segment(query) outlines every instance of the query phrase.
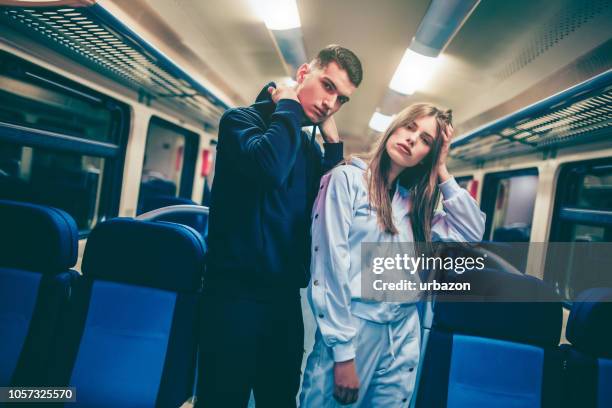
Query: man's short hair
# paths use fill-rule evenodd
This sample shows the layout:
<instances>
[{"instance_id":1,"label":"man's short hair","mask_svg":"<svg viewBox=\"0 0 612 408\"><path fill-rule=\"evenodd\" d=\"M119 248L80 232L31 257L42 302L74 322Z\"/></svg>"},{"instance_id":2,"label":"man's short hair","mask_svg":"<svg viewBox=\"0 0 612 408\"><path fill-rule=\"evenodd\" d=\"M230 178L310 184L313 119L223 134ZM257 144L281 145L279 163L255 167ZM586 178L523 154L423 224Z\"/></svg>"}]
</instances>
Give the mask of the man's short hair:
<instances>
[{"instance_id":1,"label":"man's short hair","mask_svg":"<svg viewBox=\"0 0 612 408\"><path fill-rule=\"evenodd\" d=\"M358 57L351 51L338 45L332 44L322 49L318 54L314 61L320 68L325 68L332 61L337 63L340 67L346 71L352 84L358 87L362 80L363 74L361 63Z\"/></svg>"}]
</instances>

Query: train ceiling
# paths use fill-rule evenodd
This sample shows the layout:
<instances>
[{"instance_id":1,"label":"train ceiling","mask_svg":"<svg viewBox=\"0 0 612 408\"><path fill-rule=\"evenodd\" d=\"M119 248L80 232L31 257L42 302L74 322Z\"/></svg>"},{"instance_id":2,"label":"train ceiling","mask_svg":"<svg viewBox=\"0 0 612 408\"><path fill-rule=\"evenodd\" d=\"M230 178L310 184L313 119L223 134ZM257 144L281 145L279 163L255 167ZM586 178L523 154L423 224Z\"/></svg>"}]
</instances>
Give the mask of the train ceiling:
<instances>
[{"instance_id":1,"label":"train ceiling","mask_svg":"<svg viewBox=\"0 0 612 408\"><path fill-rule=\"evenodd\" d=\"M381 106L398 110L413 102L428 101L453 109L457 135L452 154L457 163L472 162L598 140L609 122L609 115L588 117L584 103L592 104L603 113L609 108L608 92L602 87L590 97L574 96L570 105L550 106L534 114L533 120L517 119L512 123L499 121L590 79L612 68L612 0L518 0L511 2L500 0L481 1L443 52L444 63L428 86L412 95L388 97L388 84L399 61L428 9L431 0L333 0L297 0L306 55L310 57L328 43L339 43L352 49L361 57L365 73L364 80L349 104L338 113L337 121L349 154L368 150L380 135L367 127L373 112ZM54 9L39 7L0 7L0 23L9 24L90 66L153 98L175 101L214 122L227 105L243 105L252 101L262 85L287 74L275 40L259 17L252 12L252 0L69 0L63 2L90 6L84 7L65 6ZM9 0L0 0L4 4L17 2ZM205 78L206 83L193 78Z\"/></svg>"}]
</instances>

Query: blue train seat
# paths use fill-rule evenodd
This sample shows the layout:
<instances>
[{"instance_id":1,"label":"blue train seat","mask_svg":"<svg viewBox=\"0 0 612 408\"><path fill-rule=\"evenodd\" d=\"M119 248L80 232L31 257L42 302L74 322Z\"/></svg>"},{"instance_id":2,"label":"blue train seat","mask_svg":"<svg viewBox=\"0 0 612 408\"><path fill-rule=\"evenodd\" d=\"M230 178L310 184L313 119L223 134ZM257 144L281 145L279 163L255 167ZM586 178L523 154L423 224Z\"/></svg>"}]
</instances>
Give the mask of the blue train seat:
<instances>
[{"instance_id":1,"label":"blue train seat","mask_svg":"<svg viewBox=\"0 0 612 408\"><path fill-rule=\"evenodd\" d=\"M70 312L62 331L64 340L57 352L58 358L54 363L54 384L76 386L78 404L91 407L179 406L193 394L197 339L197 306L203 270L204 248L201 236L194 230L186 226L163 222L153 222L117 218L97 225L89 236L82 264L83 278L74 289Z\"/></svg>"},{"instance_id":2,"label":"blue train seat","mask_svg":"<svg viewBox=\"0 0 612 408\"><path fill-rule=\"evenodd\" d=\"M612 288L593 288L584 291L577 297L572 306L567 326L566 337L571 342L571 346L563 345L562 349L564 353L564 406L569 407L595 407L599 408L612 406Z\"/></svg>"},{"instance_id":3,"label":"blue train seat","mask_svg":"<svg viewBox=\"0 0 612 408\"><path fill-rule=\"evenodd\" d=\"M59 319L68 303L71 283L79 274L69 269L76 264L78 251L78 233L75 221L65 212L59 209L19 202L0 200L0 222L2 238L0 251L0 386L19 385L25 386L44 385L46 381L46 371L52 351Z\"/></svg>"},{"instance_id":4,"label":"blue train seat","mask_svg":"<svg viewBox=\"0 0 612 408\"><path fill-rule=\"evenodd\" d=\"M529 276L489 271L483 276L491 281L488 286L481 282L478 289L480 298L472 297L471 301L458 302L435 301L433 323L422 360L415 407L525 407L558 406L561 360L557 347L559 342L562 320L562 308L551 289L538 279ZM546 301L536 302L529 299L541 299Z\"/></svg>"}]
</instances>

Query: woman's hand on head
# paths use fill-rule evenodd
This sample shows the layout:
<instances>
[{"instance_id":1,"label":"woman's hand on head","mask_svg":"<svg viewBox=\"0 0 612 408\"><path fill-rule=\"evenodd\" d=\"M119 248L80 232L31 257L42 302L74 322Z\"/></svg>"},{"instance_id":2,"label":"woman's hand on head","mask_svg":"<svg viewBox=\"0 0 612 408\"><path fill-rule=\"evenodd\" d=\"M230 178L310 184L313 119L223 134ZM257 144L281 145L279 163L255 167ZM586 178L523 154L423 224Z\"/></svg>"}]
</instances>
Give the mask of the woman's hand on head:
<instances>
[{"instance_id":1,"label":"woman's hand on head","mask_svg":"<svg viewBox=\"0 0 612 408\"><path fill-rule=\"evenodd\" d=\"M447 161L454 130L452 126L449 123L441 133L441 137L443 138L442 146L440 151L438 163L438 179L441 184L446 181L451 177L448 171L446 164Z\"/></svg>"}]
</instances>

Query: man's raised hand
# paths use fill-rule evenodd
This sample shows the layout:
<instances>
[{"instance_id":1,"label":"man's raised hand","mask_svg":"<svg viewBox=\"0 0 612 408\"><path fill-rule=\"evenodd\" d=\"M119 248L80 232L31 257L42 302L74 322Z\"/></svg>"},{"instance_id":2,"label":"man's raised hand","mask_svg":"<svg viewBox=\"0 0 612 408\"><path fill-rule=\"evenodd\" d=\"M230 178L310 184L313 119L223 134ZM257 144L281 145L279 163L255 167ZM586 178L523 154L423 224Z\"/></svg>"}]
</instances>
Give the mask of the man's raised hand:
<instances>
[{"instance_id":1,"label":"man's raised hand","mask_svg":"<svg viewBox=\"0 0 612 408\"><path fill-rule=\"evenodd\" d=\"M293 87L282 85L277 85L276 89L272 86L268 87L268 91L270 94L274 103L278 103L281 99L291 99L299 102L296 91Z\"/></svg>"}]
</instances>

